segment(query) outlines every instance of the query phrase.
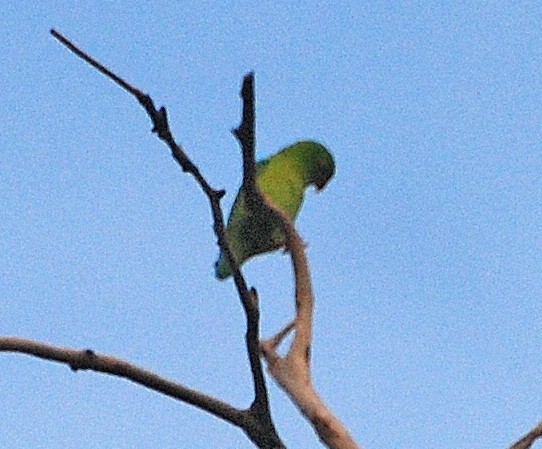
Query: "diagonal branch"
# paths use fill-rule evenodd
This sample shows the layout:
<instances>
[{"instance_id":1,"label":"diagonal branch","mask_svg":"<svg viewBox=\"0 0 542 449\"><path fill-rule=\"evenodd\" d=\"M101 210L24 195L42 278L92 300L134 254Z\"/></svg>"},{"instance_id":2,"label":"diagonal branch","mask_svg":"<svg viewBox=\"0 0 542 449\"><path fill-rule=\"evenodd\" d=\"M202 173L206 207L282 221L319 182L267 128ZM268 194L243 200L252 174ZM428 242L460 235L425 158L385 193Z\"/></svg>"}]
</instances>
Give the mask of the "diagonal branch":
<instances>
[{"instance_id":1,"label":"diagonal branch","mask_svg":"<svg viewBox=\"0 0 542 449\"><path fill-rule=\"evenodd\" d=\"M535 441L541 437L542 437L542 422L541 422L523 437L508 449L527 449L531 448Z\"/></svg>"},{"instance_id":2,"label":"diagonal branch","mask_svg":"<svg viewBox=\"0 0 542 449\"><path fill-rule=\"evenodd\" d=\"M179 383L174 382L126 361L110 356L97 353L91 350L78 350L50 345L44 343L16 337L1 337L0 342L0 351L21 353L66 364L74 371L87 370L104 373L124 378L140 385L195 406L237 426L241 426L246 419L244 411L236 408L220 400L189 388Z\"/></svg>"},{"instance_id":3,"label":"diagonal branch","mask_svg":"<svg viewBox=\"0 0 542 449\"><path fill-rule=\"evenodd\" d=\"M218 205L218 200L224 196L225 192L222 190L216 190L212 188L203 176L198 168L188 157L181 146L177 144L169 127L167 112L164 106L157 110L151 97L135 87L114 73L102 64L81 50L64 36L52 28L51 35L54 37L79 57L99 71L129 93L134 96L145 109L147 113L150 117L153 125L152 131L157 134L159 138L167 144L171 151L173 156L179 164L184 172L192 174L207 196ZM220 213L219 205L218 209Z\"/></svg>"}]
</instances>

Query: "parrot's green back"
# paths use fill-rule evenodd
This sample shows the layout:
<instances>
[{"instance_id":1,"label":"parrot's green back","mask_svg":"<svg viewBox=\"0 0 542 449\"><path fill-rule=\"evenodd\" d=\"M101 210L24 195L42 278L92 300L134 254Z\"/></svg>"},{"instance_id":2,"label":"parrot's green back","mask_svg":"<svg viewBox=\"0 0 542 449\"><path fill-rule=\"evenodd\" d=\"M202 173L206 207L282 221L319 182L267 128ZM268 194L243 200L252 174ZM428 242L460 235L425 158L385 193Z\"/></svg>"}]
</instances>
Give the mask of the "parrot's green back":
<instances>
[{"instance_id":1,"label":"parrot's green back","mask_svg":"<svg viewBox=\"0 0 542 449\"><path fill-rule=\"evenodd\" d=\"M334 158L325 147L313 141L302 141L284 149L275 155L257 164L256 171L256 181L261 192L272 200L274 205L284 210L294 222L296 219L303 201L305 189L314 184L318 190L322 190L333 175L335 170ZM240 264L256 255L277 250L285 245L286 237L282 228L268 209L249 211L245 203L245 193L243 185L239 191L228 220L226 235L235 260ZM231 276L231 269L222 252L216 264L216 278L225 279Z\"/></svg>"}]
</instances>

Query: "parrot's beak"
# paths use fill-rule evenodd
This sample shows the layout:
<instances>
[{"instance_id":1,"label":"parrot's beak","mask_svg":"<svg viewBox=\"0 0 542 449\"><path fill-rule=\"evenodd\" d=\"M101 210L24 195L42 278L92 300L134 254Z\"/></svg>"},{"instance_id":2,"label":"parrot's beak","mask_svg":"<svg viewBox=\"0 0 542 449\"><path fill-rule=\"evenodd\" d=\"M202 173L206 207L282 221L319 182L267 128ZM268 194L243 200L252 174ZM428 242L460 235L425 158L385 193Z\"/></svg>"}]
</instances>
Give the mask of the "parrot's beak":
<instances>
[{"instance_id":1,"label":"parrot's beak","mask_svg":"<svg viewBox=\"0 0 542 449\"><path fill-rule=\"evenodd\" d=\"M327 187L328 180L325 181L325 182L318 184L316 184L316 191L319 192L325 189L326 185Z\"/></svg>"}]
</instances>

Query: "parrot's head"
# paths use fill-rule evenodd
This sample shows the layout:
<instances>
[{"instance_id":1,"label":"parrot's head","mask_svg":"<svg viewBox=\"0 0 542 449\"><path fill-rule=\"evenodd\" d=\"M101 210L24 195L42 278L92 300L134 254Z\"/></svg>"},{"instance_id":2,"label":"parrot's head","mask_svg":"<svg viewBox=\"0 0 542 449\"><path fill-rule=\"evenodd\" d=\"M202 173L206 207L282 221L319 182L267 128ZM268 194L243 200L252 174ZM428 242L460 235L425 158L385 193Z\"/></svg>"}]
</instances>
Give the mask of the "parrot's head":
<instances>
[{"instance_id":1,"label":"parrot's head","mask_svg":"<svg viewBox=\"0 0 542 449\"><path fill-rule=\"evenodd\" d=\"M334 175L335 171L335 164L333 159L329 153L330 159L322 159L318 161L319 166L318 169L319 176L315 179L314 183L317 191L322 191L326 187L328 183Z\"/></svg>"},{"instance_id":2,"label":"parrot's head","mask_svg":"<svg viewBox=\"0 0 542 449\"><path fill-rule=\"evenodd\" d=\"M317 191L322 191L327 185L335 173L335 164L333 156L326 147L318 143L308 141L310 142L303 142L308 146L307 150L310 155L308 166L309 168L309 182L315 186Z\"/></svg>"}]
</instances>

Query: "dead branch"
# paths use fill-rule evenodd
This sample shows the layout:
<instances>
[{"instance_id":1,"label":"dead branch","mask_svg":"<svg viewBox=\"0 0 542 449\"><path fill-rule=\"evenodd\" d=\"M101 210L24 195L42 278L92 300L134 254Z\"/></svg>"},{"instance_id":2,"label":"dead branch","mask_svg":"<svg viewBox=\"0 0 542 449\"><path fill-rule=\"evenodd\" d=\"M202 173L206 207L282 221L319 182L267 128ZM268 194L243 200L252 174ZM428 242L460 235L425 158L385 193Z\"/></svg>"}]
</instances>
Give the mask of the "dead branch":
<instances>
[{"instance_id":1,"label":"dead branch","mask_svg":"<svg viewBox=\"0 0 542 449\"><path fill-rule=\"evenodd\" d=\"M68 365L73 371L86 370L108 374L120 377L195 406L231 423L240 426L245 418L242 411L220 400L189 388L179 383L174 382L126 361L112 356L97 353L89 349L79 350L51 345L44 343L16 337L1 337L0 342L0 351L21 353L52 361L56 361Z\"/></svg>"},{"instance_id":2,"label":"dead branch","mask_svg":"<svg viewBox=\"0 0 542 449\"><path fill-rule=\"evenodd\" d=\"M273 206L270 200L266 198L267 203L281 219L287 236L287 242L286 246L291 255L295 278L295 294L296 316L294 322L289 324L271 339L261 342L262 353L268 365L268 370L276 381L290 397L302 413L312 424L321 441L328 447L334 449L360 449L346 428L322 401L312 383L312 379L310 363L311 359L312 329L314 300L308 262L305 252L305 246L288 215L279 209ZM296 329L294 339L286 355L282 357L277 353L278 346L292 329Z\"/></svg>"},{"instance_id":3,"label":"dead branch","mask_svg":"<svg viewBox=\"0 0 542 449\"><path fill-rule=\"evenodd\" d=\"M508 449L529 449L534 443L538 439L542 436L542 422L541 422L523 437Z\"/></svg>"},{"instance_id":4,"label":"dead branch","mask_svg":"<svg viewBox=\"0 0 542 449\"><path fill-rule=\"evenodd\" d=\"M236 287L245 311L247 325L246 346L252 374L254 391L254 400L250 408L245 410L237 409L216 399L195 391L137 367L127 362L107 356L102 356L90 350L78 351L20 339L8 338L0 338L0 350L24 353L42 358L68 364L73 370L86 369L127 378L144 386L193 405L211 413L241 428L258 447L268 449L279 449L285 447L279 437L273 424L269 408L267 390L259 353L259 311L257 305L256 291L249 288L231 254L225 237L223 216L220 200L226 192L212 188L208 182L175 139L169 126L166 108L156 109L152 98L135 87L87 54L56 30L52 29L51 34L76 55L95 68L137 99L147 112L153 125L152 132L168 145L174 158L182 169L193 176L209 200L213 217L215 233L219 244L232 268ZM243 119L241 125L235 132L243 144L244 176L254 178L254 83L253 74L249 73L244 79L242 92L243 106Z\"/></svg>"}]
</instances>

